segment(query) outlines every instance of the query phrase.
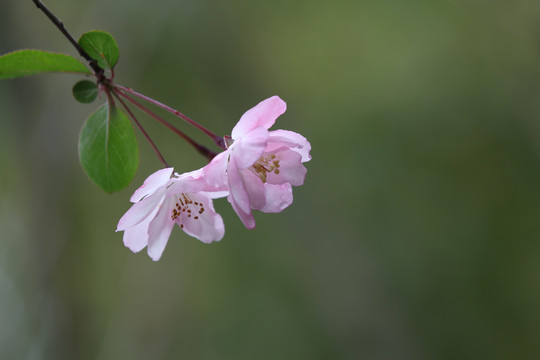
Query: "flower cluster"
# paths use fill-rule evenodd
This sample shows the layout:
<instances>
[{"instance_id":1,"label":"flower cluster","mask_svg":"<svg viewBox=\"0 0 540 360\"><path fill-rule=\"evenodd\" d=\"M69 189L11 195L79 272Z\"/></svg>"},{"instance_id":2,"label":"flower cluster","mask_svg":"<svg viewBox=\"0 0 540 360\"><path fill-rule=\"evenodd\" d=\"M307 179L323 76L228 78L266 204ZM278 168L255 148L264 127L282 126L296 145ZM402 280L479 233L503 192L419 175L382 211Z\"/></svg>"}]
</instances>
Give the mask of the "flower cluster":
<instances>
[{"instance_id":1,"label":"flower cluster","mask_svg":"<svg viewBox=\"0 0 540 360\"><path fill-rule=\"evenodd\" d=\"M252 209L267 213L277 213L288 207L293 202L292 187L302 185L307 171L303 164L311 159L310 154L311 147L307 139L295 132L283 130L268 130L286 109L286 102L275 96L263 101L245 113L233 129L230 137L224 136L225 150L217 155L203 168L181 175L174 173L173 168L166 168L158 171L148 177L140 188L136 190L131 199L134 204L119 221L117 231L124 231L124 244L135 253L147 246L149 256L155 261L159 260L175 223L186 233L206 243L221 240L224 234L224 225L221 216L215 212L212 199L226 197L245 226L249 229L256 227Z\"/></svg>"}]
</instances>

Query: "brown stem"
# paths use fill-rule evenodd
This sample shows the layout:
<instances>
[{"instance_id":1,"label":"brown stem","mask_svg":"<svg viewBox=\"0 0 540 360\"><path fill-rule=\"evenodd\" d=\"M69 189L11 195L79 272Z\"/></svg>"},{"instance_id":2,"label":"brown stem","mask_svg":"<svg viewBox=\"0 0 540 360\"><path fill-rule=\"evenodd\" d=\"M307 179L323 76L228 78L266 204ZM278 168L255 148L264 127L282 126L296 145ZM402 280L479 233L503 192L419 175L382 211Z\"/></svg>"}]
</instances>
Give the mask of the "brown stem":
<instances>
[{"instance_id":1,"label":"brown stem","mask_svg":"<svg viewBox=\"0 0 540 360\"><path fill-rule=\"evenodd\" d=\"M113 94L121 104L128 114L132 120L137 126L151 146L154 151L163 165L168 168L170 166L164 158L151 138L144 128L142 126L133 113L122 99L114 90Z\"/></svg>"},{"instance_id":2,"label":"brown stem","mask_svg":"<svg viewBox=\"0 0 540 360\"><path fill-rule=\"evenodd\" d=\"M202 155L205 156L210 162L217 154L204 146L196 142L180 130L175 127L167 121L163 119L126 94L121 91L114 91L115 94L124 98L130 102L144 112L178 135L188 142L191 145Z\"/></svg>"},{"instance_id":3,"label":"brown stem","mask_svg":"<svg viewBox=\"0 0 540 360\"><path fill-rule=\"evenodd\" d=\"M60 31L76 49L81 56L88 61L89 65L93 69L94 73L97 78L99 83L101 83L105 80L104 69L99 66L96 60L95 60L84 50L67 30L64 25L62 21L58 18L39 0L32 0L36 7L42 11Z\"/></svg>"},{"instance_id":4,"label":"brown stem","mask_svg":"<svg viewBox=\"0 0 540 360\"><path fill-rule=\"evenodd\" d=\"M130 88L115 84L114 87L120 90L125 93L135 96L149 102L179 117L205 134L214 140L217 145L224 150L226 150L223 138L217 135L212 132L188 117L182 113L162 103L147 96L137 92Z\"/></svg>"}]
</instances>

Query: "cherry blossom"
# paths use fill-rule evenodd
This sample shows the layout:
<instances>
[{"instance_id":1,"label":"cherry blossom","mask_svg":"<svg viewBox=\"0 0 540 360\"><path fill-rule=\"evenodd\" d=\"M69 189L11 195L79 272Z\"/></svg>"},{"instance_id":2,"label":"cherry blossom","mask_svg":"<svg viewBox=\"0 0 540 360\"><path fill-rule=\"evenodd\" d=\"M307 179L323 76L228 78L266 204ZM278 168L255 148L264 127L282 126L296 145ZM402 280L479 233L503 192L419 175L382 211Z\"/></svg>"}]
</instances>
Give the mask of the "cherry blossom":
<instances>
[{"instance_id":1,"label":"cherry blossom","mask_svg":"<svg viewBox=\"0 0 540 360\"><path fill-rule=\"evenodd\" d=\"M279 213L293 202L292 186L299 186L303 184L307 170L302 163L309 161L311 146L304 136L292 131L282 130L268 131L278 117L286 111L286 103L276 95L263 101L245 113L233 129L230 137L224 137L228 149L219 154L203 169L205 179L214 189L229 191L228 200L243 223L249 229L255 228L255 222L252 210L257 210L268 213Z\"/></svg>"},{"instance_id":2,"label":"cherry blossom","mask_svg":"<svg viewBox=\"0 0 540 360\"><path fill-rule=\"evenodd\" d=\"M203 242L208 243L221 240L224 234L224 225L221 216L215 212L213 205L212 198L227 196L227 192L206 192L208 185L202 178L202 169L179 175L173 172L173 168L166 168L156 172L148 177L140 188L135 191L130 200L133 204L120 220L116 231L124 231L124 245L134 252L140 252L146 245L149 256L155 261L159 260L163 252L175 223L187 233Z\"/></svg>"}]
</instances>

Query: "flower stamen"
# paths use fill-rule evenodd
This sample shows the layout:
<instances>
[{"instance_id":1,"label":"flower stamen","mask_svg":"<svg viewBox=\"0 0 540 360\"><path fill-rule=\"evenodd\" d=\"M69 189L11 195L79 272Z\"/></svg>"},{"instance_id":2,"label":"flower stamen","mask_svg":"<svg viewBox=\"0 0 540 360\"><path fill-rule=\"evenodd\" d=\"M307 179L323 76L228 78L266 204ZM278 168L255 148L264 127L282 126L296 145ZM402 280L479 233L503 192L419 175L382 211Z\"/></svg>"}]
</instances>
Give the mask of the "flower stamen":
<instances>
[{"instance_id":1,"label":"flower stamen","mask_svg":"<svg viewBox=\"0 0 540 360\"><path fill-rule=\"evenodd\" d=\"M187 218L192 218L192 207L198 207L198 210L193 208L193 211L197 211L199 215L203 214L205 210L204 206L202 202L193 202L190 198L187 193L183 193L178 197L178 201L172 211L171 218L174 222L183 213L187 214ZM193 219L198 220L200 216L194 216ZM184 224L180 222L180 227L183 228Z\"/></svg>"},{"instance_id":2,"label":"flower stamen","mask_svg":"<svg viewBox=\"0 0 540 360\"><path fill-rule=\"evenodd\" d=\"M268 173L273 173L277 175L280 173L279 166L280 168L280 161L275 159L278 157L274 154L269 154L271 155L262 156L249 168L252 172L260 178L263 183L266 183Z\"/></svg>"}]
</instances>

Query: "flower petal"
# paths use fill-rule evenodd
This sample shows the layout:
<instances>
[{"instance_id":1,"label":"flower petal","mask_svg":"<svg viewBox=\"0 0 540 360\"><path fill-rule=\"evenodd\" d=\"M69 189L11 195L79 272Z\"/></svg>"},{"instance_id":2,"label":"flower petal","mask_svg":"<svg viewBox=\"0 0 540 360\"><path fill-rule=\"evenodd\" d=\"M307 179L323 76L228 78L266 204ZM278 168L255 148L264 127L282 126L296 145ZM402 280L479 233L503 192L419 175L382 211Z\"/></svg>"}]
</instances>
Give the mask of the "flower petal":
<instances>
[{"instance_id":1,"label":"flower petal","mask_svg":"<svg viewBox=\"0 0 540 360\"><path fill-rule=\"evenodd\" d=\"M206 243L210 243L214 241L218 241L222 239L225 231L223 221L220 215L215 212L212 201L205 193L200 193L196 194L188 194L192 202L199 204L199 206L189 206L193 209L191 213L184 212L175 220L188 235L195 237L201 241ZM197 210L198 209L203 209L203 211Z\"/></svg>"},{"instance_id":2,"label":"flower petal","mask_svg":"<svg viewBox=\"0 0 540 360\"><path fill-rule=\"evenodd\" d=\"M135 253L139 252L147 245L148 241L148 228L150 223L154 218L159 208L155 208L154 212L149 216L145 219L134 226L129 228L124 231L123 241L125 246Z\"/></svg>"},{"instance_id":3,"label":"flower petal","mask_svg":"<svg viewBox=\"0 0 540 360\"><path fill-rule=\"evenodd\" d=\"M278 184L289 183L294 186L298 186L303 185L307 170L303 165L301 161L302 157L299 153L284 147L278 150L273 154L279 162L279 173L271 172L267 173L267 183L272 184Z\"/></svg>"},{"instance_id":4,"label":"flower petal","mask_svg":"<svg viewBox=\"0 0 540 360\"><path fill-rule=\"evenodd\" d=\"M230 159L228 171L229 189L230 194L227 199L231 204L233 208L247 229L251 229L255 227L255 222L251 210L250 201L242 180L242 176L239 171L234 160Z\"/></svg>"},{"instance_id":5,"label":"flower petal","mask_svg":"<svg viewBox=\"0 0 540 360\"><path fill-rule=\"evenodd\" d=\"M160 186L165 186L170 178L174 168L166 168L157 171L148 177L144 182L142 186L137 189L131 197L130 201L135 203L140 201L146 196L156 191Z\"/></svg>"},{"instance_id":6,"label":"flower petal","mask_svg":"<svg viewBox=\"0 0 540 360\"><path fill-rule=\"evenodd\" d=\"M212 190L228 190L227 175L227 169L229 161L230 149L221 153L214 157L210 163L203 168L203 177Z\"/></svg>"},{"instance_id":7,"label":"flower petal","mask_svg":"<svg viewBox=\"0 0 540 360\"><path fill-rule=\"evenodd\" d=\"M242 210L238 205L236 202L234 202L231 195L230 194L227 198L227 199L242 222L247 229L254 229L256 225L253 214L252 214L251 210L247 213Z\"/></svg>"},{"instance_id":8,"label":"flower petal","mask_svg":"<svg viewBox=\"0 0 540 360\"><path fill-rule=\"evenodd\" d=\"M258 176L251 171L247 169L240 171L242 182L243 182L244 188L248 195L250 207L251 209L255 209L257 210L264 207L266 201L265 198L265 185Z\"/></svg>"},{"instance_id":9,"label":"flower petal","mask_svg":"<svg viewBox=\"0 0 540 360\"><path fill-rule=\"evenodd\" d=\"M295 132L286 130L275 130L269 132L269 136L265 152L271 152L281 147L288 147L297 152L302 156L302 162L306 162L312 159L311 158L310 154L311 146L307 139L301 135Z\"/></svg>"},{"instance_id":10,"label":"flower petal","mask_svg":"<svg viewBox=\"0 0 540 360\"><path fill-rule=\"evenodd\" d=\"M257 127L263 127L266 129L270 128L278 117L286 111L286 103L276 95L272 97L264 100L246 112L244 114L233 129L231 135L234 140L238 139L251 130Z\"/></svg>"},{"instance_id":11,"label":"flower petal","mask_svg":"<svg viewBox=\"0 0 540 360\"><path fill-rule=\"evenodd\" d=\"M216 199L226 197L229 195L229 191L213 191L211 192L205 192L208 196L208 197L212 199Z\"/></svg>"},{"instance_id":12,"label":"flower petal","mask_svg":"<svg viewBox=\"0 0 540 360\"><path fill-rule=\"evenodd\" d=\"M163 201L165 194L165 188L163 188L162 191L157 191L146 197L140 201L132 205L132 206L122 217L119 221L116 231L122 231L130 228L136 225L152 214L155 209L161 205L159 204Z\"/></svg>"},{"instance_id":13,"label":"flower petal","mask_svg":"<svg viewBox=\"0 0 540 360\"><path fill-rule=\"evenodd\" d=\"M208 194L210 198L220 198L228 196L229 192L225 190L221 191L212 191L214 190L213 186L209 185L205 178L193 179L195 178L183 177L185 178L171 179L165 195L170 196L177 197L178 194L185 193L198 193L203 191ZM226 173L221 176L225 177Z\"/></svg>"},{"instance_id":14,"label":"flower petal","mask_svg":"<svg viewBox=\"0 0 540 360\"><path fill-rule=\"evenodd\" d=\"M188 178L198 179L202 177L203 175L203 168L199 168L201 169L194 170L177 176L179 179Z\"/></svg>"},{"instance_id":15,"label":"flower petal","mask_svg":"<svg viewBox=\"0 0 540 360\"><path fill-rule=\"evenodd\" d=\"M210 187L206 181L202 178L195 178L183 176L178 178L173 178L169 181L166 192L166 196L174 195L182 193L194 193L199 192L205 189Z\"/></svg>"},{"instance_id":16,"label":"flower petal","mask_svg":"<svg viewBox=\"0 0 540 360\"><path fill-rule=\"evenodd\" d=\"M175 222L171 219L171 215L174 199L169 197L164 200L162 205L156 215L154 219L150 222L148 230L149 239L148 242L148 255L155 261L159 260L165 248Z\"/></svg>"},{"instance_id":17,"label":"flower petal","mask_svg":"<svg viewBox=\"0 0 540 360\"><path fill-rule=\"evenodd\" d=\"M243 213L251 213L250 201L242 180L242 177L234 159L231 159L229 163L228 172L227 170L229 184L229 188L230 196L232 200Z\"/></svg>"},{"instance_id":18,"label":"flower petal","mask_svg":"<svg viewBox=\"0 0 540 360\"><path fill-rule=\"evenodd\" d=\"M240 139L236 140L231 147L231 156L236 160L237 168L244 169L254 164L260 157L264 151L267 145L266 143L268 138L268 131L262 127L256 127L243 135Z\"/></svg>"},{"instance_id":19,"label":"flower petal","mask_svg":"<svg viewBox=\"0 0 540 360\"><path fill-rule=\"evenodd\" d=\"M290 205L293 201L292 188L289 183L285 183L280 185L265 184L266 195L266 199L265 206L259 210L266 213L279 213Z\"/></svg>"}]
</instances>

